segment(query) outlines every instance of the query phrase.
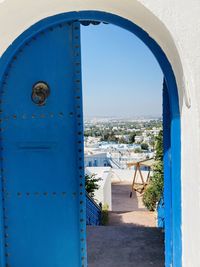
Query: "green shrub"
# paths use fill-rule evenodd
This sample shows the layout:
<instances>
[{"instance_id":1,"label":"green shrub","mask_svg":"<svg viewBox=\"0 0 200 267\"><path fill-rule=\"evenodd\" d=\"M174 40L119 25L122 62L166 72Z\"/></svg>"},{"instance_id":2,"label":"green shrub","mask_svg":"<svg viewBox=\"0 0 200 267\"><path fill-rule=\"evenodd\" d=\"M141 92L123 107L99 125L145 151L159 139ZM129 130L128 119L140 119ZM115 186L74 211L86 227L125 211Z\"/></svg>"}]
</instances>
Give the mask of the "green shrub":
<instances>
[{"instance_id":1,"label":"green shrub","mask_svg":"<svg viewBox=\"0 0 200 267\"><path fill-rule=\"evenodd\" d=\"M90 197L92 197L93 199L95 190L98 190L99 188L98 182L102 179L100 178L96 178L96 175L95 174L89 175L86 174L85 177L85 188Z\"/></svg>"},{"instance_id":2,"label":"green shrub","mask_svg":"<svg viewBox=\"0 0 200 267\"><path fill-rule=\"evenodd\" d=\"M148 150L149 149L149 145L145 143L142 143L141 145L141 149L144 150Z\"/></svg>"},{"instance_id":3,"label":"green shrub","mask_svg":"<svg viewBox=\"0 0 200 267\"><path fill-rule=\"evenodd\" d=\"M109 221L109 211L108 213L109 208L108 204L104 204L102 208L101 219L101 224L105 226L106 225L108 225Z\"/></svg>"},{"instance_id":4,"label":"green shrub","mask_svg":"<svg viewBox=\"0 0 200 267\"><path fill-rule=\"evenodd\" d=\"M141 153L142 152L141 148L135 148L134 152L137 153Z\"/></svg>"},{"instance_id":5,"label":"green shrub","mask_svg":"<svg viewBox=\"0 0 200 267\"><path fill-rule=\"evenodd\" d=\"M156 206L162 196L163 192L164 181L163 166L163 133L161 130L156 140L156 153L155 158L156 162L153 168L153 175L151 178L150 182L145 191L143 197L143 202L147 209L153 212L156 208Z\"/></svg>"},{"instance_id":6,"label":"green shrub","mask_svg":"<svg viewBox=\"0 0 200 267\"><path fill-rule=\"evenodd\" d=\"M154 211L156 207L157 199L157 194L155 189L154 186L150 185L149 185L143 196L143 202L146 208L151 211Z\"/></svg>"}]
</instances>

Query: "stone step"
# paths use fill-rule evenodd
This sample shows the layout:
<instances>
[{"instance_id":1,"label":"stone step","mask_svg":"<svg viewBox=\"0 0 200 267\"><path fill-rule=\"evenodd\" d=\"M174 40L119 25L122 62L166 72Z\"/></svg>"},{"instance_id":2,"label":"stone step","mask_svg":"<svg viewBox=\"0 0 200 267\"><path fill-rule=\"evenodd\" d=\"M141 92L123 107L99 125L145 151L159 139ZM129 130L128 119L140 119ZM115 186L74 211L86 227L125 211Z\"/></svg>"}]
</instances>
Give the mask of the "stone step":
<instances>
[{"instance_id":1,"label":"stone step","mask_svg":"<svg viewBox=\"0 0 200 267\"><path fill-rule=\"evenodd\" d=\"M146 210L142 211L127 211L129 212L123 211L113 212L109 212L109 225L120 226L120 225L127 226L125 225L135 226L154 227L156 226L156 215L154 212L144 211Z\"/></svg>"},{"instance_id":2,"label":"stone step","mask_svg":"<svg viewBox=\"0 0 200 267\"><path fill-rule=\"evenodd\" d=\"M129 226L100 226L96 227L90 226L87 229L88 258L88 267L147 267L151 266L158 267L164 267L164 239L163 234L161 229L150 227L137 227L127 225Z\"/></svg>"}]
</instances>

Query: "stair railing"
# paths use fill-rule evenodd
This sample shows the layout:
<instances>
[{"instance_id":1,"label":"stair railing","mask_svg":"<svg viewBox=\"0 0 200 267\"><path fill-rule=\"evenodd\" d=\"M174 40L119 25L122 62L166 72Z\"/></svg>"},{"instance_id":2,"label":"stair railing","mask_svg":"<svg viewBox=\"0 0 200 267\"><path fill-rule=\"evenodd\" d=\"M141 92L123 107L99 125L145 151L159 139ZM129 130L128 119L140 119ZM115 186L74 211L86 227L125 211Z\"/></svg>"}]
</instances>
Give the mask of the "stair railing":
<instances>
[{"instance_id":1,"label":"stair railing","mask_svg":"<svg viewBox=\"0 0 200 267\"><path fill-rule=\"evenodd\" d=\"M101 207L96 203L94 199L90 197L88 193L86 191L86 219L87 225L92 225L94 226L101 225Z\"/></svg>"}]
</instances>

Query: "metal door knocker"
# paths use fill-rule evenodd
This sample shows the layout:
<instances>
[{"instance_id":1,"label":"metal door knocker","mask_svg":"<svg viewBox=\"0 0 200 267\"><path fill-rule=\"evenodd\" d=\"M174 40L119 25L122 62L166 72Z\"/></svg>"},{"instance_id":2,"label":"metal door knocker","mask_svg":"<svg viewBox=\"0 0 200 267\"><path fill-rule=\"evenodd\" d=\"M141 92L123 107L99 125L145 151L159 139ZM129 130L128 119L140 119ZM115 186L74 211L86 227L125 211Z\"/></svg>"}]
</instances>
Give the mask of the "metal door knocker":
<instances>
[{"instance_id":1,"label":"metal door knocker","mask_svg":"<svg viewBox=\"0 0 200 267\"><path fill-rule=\"evenodd\" d=\"M47 83L43 82L38 82L33 86L32 90L32 94L31 97L33 102L37 105L40 106L45 105L47 99L50 94L50 89Z\"/></svg>"}]
</instances>

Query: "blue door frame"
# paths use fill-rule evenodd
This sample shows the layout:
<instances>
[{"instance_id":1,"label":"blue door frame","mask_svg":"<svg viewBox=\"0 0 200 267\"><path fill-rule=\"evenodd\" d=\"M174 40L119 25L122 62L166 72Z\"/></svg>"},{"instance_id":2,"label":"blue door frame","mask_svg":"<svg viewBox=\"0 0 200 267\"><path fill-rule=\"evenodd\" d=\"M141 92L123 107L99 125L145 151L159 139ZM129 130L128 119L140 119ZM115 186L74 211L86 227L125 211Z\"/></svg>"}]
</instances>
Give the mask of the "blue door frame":
<instances>
[{"instance_id":1,"label":"blue door frame","mask_svg":"<svg viewBox=\"0 0 200 267\"><path fill-rule=\"evenodd\" d=\"M163 127L164 131L163 132L163 146L164 174L164 178L165 176L164 183L164 224L165 230L170 236L167 238L165 238L165 244L166 262L166 266L170 266L170 264L172 261L172 241L171 243L172 237L173 239L171 228L172 230L172 192L171 188L172 188L171 159L171 140L170 136L171 128L171 118L169 106L170 108L170 106L168 90L166 83L164 79L163 86Z\"/></svg>"},{"instance_id":2,"label":"blue door frame","mask_svg":"<svg viewBox=\"0 0 200 267\"><path fill-rule=\"evenodd\" d=\"M91 20L107 22L123 28L131 32L143 41L152 52L156 58L164 74L169 101L170 121L170 156L171 160L170 169L170 181L165 183L164 197L166 210L165 215L165 225L166 229L165 234L166 245L165 252L165 263L166 267L174 266L177 267L182 267L182 247L181 224L181 130L179 104L178 91L175 77L170 63L161 47L141 28L132 22L119 16L105 12L95 11L82 11L78 12L71 12L58 15L44 19L31 27L18 37L2 56L0 60L0 82L2 83L9 70L12 61L16 54L26 42L30 41L37 34L48 28L52 27L61 23L65 23L78 20ZM1 207L0 226L1 232L0 239L1 249L0 254L1 256L0 267L5 267L4 257L5 253L4 226L4 208L1 201ZM86 242L85 238L85 219L80 222L83 236L80 241L82 254L83 266L87 266L85 251ZM79 126L79 132L83 130L82 121L80 120L78 124ZM167 164L168 160L168 156L164 155L164 164ZM81 158L80 166L84 166L83 162L83 158ZM81 203L85 203L84 197L82 198ZM86 211L82 211L84 217ZM2 187L2 178L1 180L1 189Z\"/></svg>"}]
</instances>

